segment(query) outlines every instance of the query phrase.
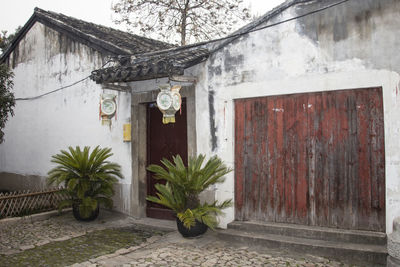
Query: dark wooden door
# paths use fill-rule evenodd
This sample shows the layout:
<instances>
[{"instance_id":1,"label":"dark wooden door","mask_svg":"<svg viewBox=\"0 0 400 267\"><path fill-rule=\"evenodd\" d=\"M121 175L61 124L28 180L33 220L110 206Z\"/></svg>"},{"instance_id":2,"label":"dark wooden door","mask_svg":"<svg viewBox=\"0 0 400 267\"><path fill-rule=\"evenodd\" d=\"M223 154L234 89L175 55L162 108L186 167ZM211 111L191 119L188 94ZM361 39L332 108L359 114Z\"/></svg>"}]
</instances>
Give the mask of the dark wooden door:
<instances>
[{"instance_id":1,"label":"dark wooden door","mask_svg":"<svg viewBox=\"0 0 400 267\"><path fill-rule=\"evenodd\" d=\"M299 94L239 100L235 101L235 208L237 220L254 220L291 223L348 229L379 231L385 232L385 163L382 88L364 89Z\"/></svg>"},{"instance_id":2,"label":"dark wooden door","mask_svg":"<svg viewBox=\"0 0 400 267\"><path fill-rule=\"evenodd\" d=\"M187 127L186 104L185 98L183 99L181 111L178 111L175 116L176 119L176 123L164 124L162 122L162 114L161 112L154 103L149 104L147 108L147 165L154 164L161 165L160 159L166 158L171 161L173 156L179 154L182 158L185 164L187 163ZM146 213L148 217L163 219L175 219L172 211L160 205L147 201ZM147 195L156 195L156 190L154 186L157 183L164 183L164 181L154 179L151 172L147 171Z\"/></svg>"}]
</instances>

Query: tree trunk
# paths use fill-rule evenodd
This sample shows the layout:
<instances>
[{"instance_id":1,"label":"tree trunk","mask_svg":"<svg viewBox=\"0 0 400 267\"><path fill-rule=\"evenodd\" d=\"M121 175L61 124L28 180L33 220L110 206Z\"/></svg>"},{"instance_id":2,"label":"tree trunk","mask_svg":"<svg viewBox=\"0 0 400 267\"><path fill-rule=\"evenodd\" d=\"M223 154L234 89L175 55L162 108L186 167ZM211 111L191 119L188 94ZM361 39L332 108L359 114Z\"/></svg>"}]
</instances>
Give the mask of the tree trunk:
<instances>
[{"instance_id":1,"label":"tree trunk","mask_svg":"<svg viewBox=\"0 0 400 267\"><path fill-rule=\"evenodd\" d=\"M187 196L187 200L185 209L193 209L197 208L200 204L200 202L199 198L197 194L190 194Z\"/></svg>"},{"instance_id":2,"label":"tree trunk","mask_svg":"<svg viewBox=\"0 0 400 267\"><path fill-rule=\"evenodd\" d=\"M186 45L186 32L187 20L187 16L189 4L189 0L186 0L184 9L182 10L182 14L181 31L181 44L182 46Z\"/></svg>"}]
</instances>

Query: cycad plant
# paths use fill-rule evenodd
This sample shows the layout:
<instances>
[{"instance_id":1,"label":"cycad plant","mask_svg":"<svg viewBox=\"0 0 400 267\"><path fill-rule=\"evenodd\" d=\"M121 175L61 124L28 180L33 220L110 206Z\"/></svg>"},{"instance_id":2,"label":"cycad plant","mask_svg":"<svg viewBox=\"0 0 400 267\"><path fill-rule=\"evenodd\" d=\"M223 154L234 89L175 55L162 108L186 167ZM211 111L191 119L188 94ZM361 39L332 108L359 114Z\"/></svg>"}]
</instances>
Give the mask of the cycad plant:
<instances>
[{"instance_id":1,"label":"cycad plant","mask_svg":"<svg viewBox=\"0 0 400 267\"><path fill-rule=\"evenodd\" d=\"M157 190L156 196L148 196L147 200L163 205L173 210L188 230L196 224L196 220L204 224L213 230L217 225L217 221L216 216L222 214L222 209L226 208L232 205L231 200L227 200L221 203L216 202L210 203L200 203L199 194L212 185L224 182L224 176L231 171L219 158L215 156L210 158L203 167L205 156L201 154L200 155L189 159L187 167L183 164L182 158L178 155L174 157L172 162L164 158L161 162L165 168L158 165L150 165L147 169L155 174L155 179L163 179L167 181L165 185L159 183L154 186Z\"/></svg>"},{"instance_id":2,"label":"cycad plant","mask_svg":"<svg viewBox=\"0 0 400 267\"><path fill-rule=\"evenodd\" d=\"M121 169L119 164L107 161L107 159L113 155L110 148L100 148L98 145L90 154L90 148L86 145L83 150L77 145L75 149L69 146L68 151L62 150L60 154L53 155L51 162L58 164L57 166L48 172L48 184L63 185L72 198L59 203L59 210L72 205L83 219L89 218L94 211L98 210L99 204L103 204L105 207L112 208L113 202L111 197L114 195L113 185L118 181L118 178L122 178Z\"/></svg>"}]
</instances>

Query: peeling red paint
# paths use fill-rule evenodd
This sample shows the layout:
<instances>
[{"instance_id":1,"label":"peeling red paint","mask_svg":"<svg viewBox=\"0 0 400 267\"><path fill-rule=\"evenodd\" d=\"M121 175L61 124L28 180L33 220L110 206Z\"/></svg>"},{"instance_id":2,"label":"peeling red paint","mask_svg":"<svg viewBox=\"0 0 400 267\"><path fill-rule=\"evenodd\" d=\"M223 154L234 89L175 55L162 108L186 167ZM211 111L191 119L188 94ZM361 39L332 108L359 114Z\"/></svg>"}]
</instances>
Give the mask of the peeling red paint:
<instances>
[{"instance_id":1,"label":"peeling red paint","mask_svg":"<svg viewBox=\"0 0 400 267\"><path fill-rule=\"evenodd\" d=\"M382 89L378 88L335 91L235 100L235 178L236 220L255 220L304 224L321 226L379 231L385 231L385 174Z\"/></svg>"}]
</instances>

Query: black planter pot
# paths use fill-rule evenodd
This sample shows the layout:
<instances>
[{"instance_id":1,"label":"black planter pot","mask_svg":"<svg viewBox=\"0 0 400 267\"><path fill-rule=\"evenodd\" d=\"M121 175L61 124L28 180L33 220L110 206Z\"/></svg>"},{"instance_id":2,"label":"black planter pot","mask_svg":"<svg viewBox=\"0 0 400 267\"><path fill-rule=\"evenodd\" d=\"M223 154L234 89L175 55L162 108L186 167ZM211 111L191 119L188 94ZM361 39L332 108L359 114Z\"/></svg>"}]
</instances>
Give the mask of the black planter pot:
<instances>
[{"instance_id":1,"label":"black planter pot","mask_svg":"<svg viewBox=\"0 0 400 267\"><path fill-rule=\"evenodd\" d=\"M73 216L74 216L76 220L81 221L86 221L86 222L95 220L98 217L99 213L99 205L97 205L97 208L93 211L92 212L89 216L90 217L85 217L81 216L80 212L79 211L79 204L73 204L72 206Z\"/></svg>"},{"instance_id":2,"label":"black planter pot","mask_svg":"<svg viewBox=\"0 0 400 267\"><path fill-rule=\"evenodd\" d=\"M176 219L177 223L177 227L180 234L184 237L195 237L199 236L203 234L207 231L208 227L203 223L196 220L196 224L194 226L189 229L185 227L183 223L178 218Z\"/></svg>"}]
</instances>

